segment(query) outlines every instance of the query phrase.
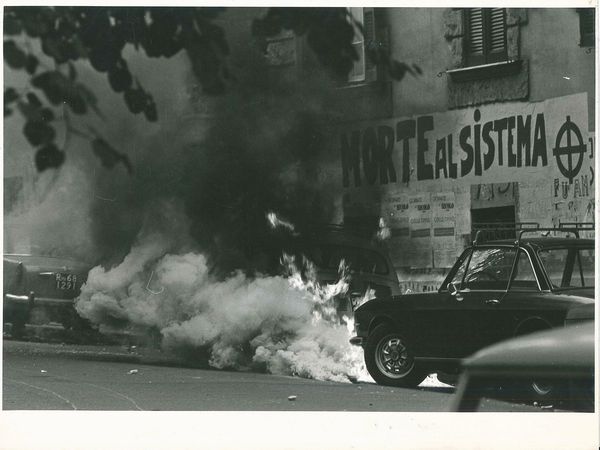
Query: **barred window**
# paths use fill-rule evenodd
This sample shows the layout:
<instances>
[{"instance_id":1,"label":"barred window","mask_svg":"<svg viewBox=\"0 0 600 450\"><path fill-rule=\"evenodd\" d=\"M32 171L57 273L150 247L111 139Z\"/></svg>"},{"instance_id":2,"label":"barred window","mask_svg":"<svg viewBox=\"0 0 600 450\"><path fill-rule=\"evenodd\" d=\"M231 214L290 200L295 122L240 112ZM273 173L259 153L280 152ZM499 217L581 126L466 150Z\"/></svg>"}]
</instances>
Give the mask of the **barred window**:
<instances>
[{"instance_id":1,"label":"barred window","mask_svg":"<svg viewBox=\"0 0 600 450\"><path fill-rule=\"evenodd\" d=\"M579 14L580 32L580 46L589 47L593 47L595 44L595 10L592 8L582 8L578 10Z\"/></svg>"},{"instance_id":2,"label":"barred window","mask_svg":"<svg viewBox=\"0 0 600 450\"><path fill-rule=\"evenodd\" d=\"M507 60L506 21L506 8L468 8L464 10L466 30L465 50L467 66L472 66L493 63Z\"/></svg>"}]
</instances>

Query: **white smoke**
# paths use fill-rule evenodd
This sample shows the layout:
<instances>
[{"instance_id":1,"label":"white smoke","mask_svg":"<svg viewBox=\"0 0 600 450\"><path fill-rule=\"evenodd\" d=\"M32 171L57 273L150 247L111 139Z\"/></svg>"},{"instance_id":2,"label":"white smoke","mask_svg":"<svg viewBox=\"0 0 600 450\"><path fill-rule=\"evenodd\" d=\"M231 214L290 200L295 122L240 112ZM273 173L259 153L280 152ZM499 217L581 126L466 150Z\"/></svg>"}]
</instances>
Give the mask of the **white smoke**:
<instances>
[{"instance_id":1,"label":"white smoke","mask_svg":"<svg viewBox=\"0 0 600 450\"><path fill-rule=\"evenodd\" d=\"M162 344L165 350L200 348L209 349L210 365L217 368L258 369L277 374L294 375L321 380L342 381L365 378L361 350L351 346L348 341L351 330L338 318L333 298L349 289L344 266L340 266L340 280L335 284L323 286L316 282L312 265L304 259L299 267L293 257L285 256L282 260L288 276L259 276L252 279L237 271L225 279L216 279L210 272L209 262L203 254L189 251L180 253L165 236L173 236L173 232L144 232L120 265L108 270L98 267L93 268L75 306L81 315L98 324L123 321L135 326L158 328L163 338Z\"/></svg>"}]
</instances>

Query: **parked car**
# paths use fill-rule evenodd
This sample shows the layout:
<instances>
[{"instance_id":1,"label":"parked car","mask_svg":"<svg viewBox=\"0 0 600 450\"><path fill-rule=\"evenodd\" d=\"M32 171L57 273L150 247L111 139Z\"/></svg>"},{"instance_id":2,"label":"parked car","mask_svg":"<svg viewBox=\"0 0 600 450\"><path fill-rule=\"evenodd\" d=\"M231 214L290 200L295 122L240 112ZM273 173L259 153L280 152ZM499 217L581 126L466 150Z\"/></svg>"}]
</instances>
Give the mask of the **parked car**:
<instances>
[{"instance_id":1,"label":"parked car","mask_svg":"<svg viewBox=\"0 0 600 450\"><path fill-rule=\"evenodd\" d=\"M457 373L461 359L487 346L515 336L564 325L567 319L590 320L594 318L594 240L564 237L528 237L521 232L518 239L483 242L476 241L462 253L437 292L432 292L375 298L359 307L354 313L356 335L350 342L363 346L367 369L376 382L386 385L416 387L429 373L440 372ZM548 230L539 228L535 232L544 232ZM573 230L551 229L556 232Z\"/></svg>"},{"instance_id":2,"label":"parked car","mask_svg":"<svg viewBox=\"0 0 600 450\"><path fill-rule=\"evenodd\" d=\"M506 341L483 349L463 362L463 371L451 407L451 411L476 411L480 408L482 400L492 399L517 400L527 400L528 386L535 380L543 380L548 385L554 386L550 407L586 412L594 412L594 324L590 323L535 333Z\"/></svg>"},{"instance_id":3,"label":"parked car","mask_svg":"<svg viewBox=\"0 0 600 450\"><path fill-rule=\"evenodd\" d=\"M348 293L345 297L337 299L337 309L340 316L344 315L352 317L354 306L368 294L377 297L387 297L400 294L401 290L398 278L386 248L383 244L372 237L373 233L355 229L329 225L317 227L302 233L301 237L294 242L294 252L298 257L305 256L314 264L316 280L322 284L328 284L337 283L339 276L338 270L342 259L349 270L350 276Z\"/></svg>"},{"instance_id":4,"label":"parked car","mask_svg":"<svg viewBox=\"0 0 600 450\"><path fill-rule=\"evenodd\" d=\"M4 278L3 291L3 306L4 322L12 323L12 335L18 335L23 333L25 325L30 319L32 312L37 310L49 320L61 323L67 328L77 327L86 323L76 314L73 300L77 297L91 267L89 264L70 259L26 254L5 254L3 262L3 274Z\"/></svg>"}]
</instances>

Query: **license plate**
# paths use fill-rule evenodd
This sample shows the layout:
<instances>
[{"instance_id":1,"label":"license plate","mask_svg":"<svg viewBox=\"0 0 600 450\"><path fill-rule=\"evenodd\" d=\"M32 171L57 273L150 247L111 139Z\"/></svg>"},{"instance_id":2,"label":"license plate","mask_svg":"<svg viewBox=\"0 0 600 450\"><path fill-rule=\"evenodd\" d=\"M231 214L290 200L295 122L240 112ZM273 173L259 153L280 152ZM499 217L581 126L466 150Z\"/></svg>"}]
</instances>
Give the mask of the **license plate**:
<instances>
[{"instance_id":1,"label":"license plate","mask_svg":"<svg viewBox=\"0 0 600 450\"><path fill-rule=\"evenodd\" d=\"M55 276L56 288L60 290L75 290L76 286L77 276L73 274L61 273L57 273Z\"/></svg>"}]
</instances>

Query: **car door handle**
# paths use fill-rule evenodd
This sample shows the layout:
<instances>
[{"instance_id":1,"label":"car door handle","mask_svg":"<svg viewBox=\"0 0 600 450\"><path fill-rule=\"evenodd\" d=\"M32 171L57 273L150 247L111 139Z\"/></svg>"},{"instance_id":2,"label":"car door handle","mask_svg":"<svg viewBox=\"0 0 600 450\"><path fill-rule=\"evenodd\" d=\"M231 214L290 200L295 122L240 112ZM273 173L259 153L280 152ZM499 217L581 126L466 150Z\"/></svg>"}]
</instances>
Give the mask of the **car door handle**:
<instances>
[{"instance_id":1,"label":"car door handle","mask_svg":"<svg viewBox=\"0 0 600 450\"><path fill-rule=\"evenodd\" d=\"M485 299L485 304L490 305L496 305L500 303L501 302L497 299L487 299L486 301Z\"/></svg>"}]
</instances>

